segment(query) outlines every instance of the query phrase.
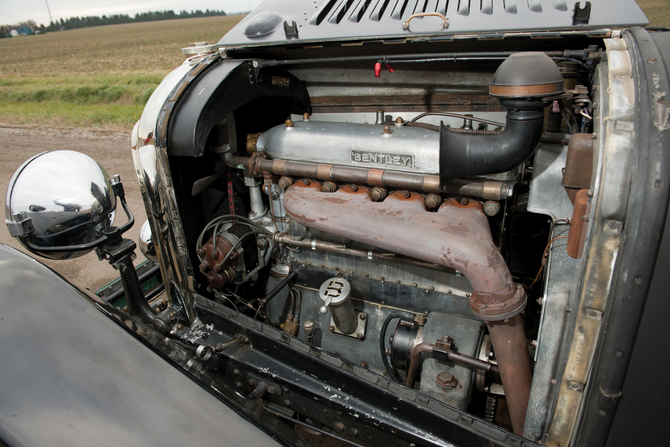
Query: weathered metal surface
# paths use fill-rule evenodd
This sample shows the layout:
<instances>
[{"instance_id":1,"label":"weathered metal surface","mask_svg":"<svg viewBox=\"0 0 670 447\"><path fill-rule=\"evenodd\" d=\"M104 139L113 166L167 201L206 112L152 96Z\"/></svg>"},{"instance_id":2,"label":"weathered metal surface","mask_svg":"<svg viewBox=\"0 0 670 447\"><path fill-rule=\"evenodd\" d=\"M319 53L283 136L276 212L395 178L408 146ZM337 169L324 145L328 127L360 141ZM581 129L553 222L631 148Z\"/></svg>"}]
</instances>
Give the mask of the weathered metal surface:
<instances>
[{"instance_id":1,"label":"weathered metal surface","mask_svg":"<svg viewBox=\"0 0 670 447\"><path fill-rule=\"evenodd\" d=\"M436 263L459 270L468 278L476 292L500 296L501 300L515 295L516 289L504 260L492 241L487 218L478 202L462 198L460 202L452 198L445 201L436 213L428 212L424 202L419 194L410 191L405 198L399 190L389 195L384 202L372 202L370 188L358 186L354 192L351 185L344 186L334 193L323 193L316 181L307 186L302 182L297 182L286 191L285 204L287 212L294 220L303 225L432 263Z\"/></svg>"},{"instance_id":2,"label":"weathered metal surface","mask_svg":"<svg viewBox=\"0 0 670 447\"><path fill-rule=\"evenodd\" d=\"M262 151L271 158L309 162L384 169L427 174L438 174L439 166L439 133L420 128L392 125L386 133L380 125L319 121L311 119L306 121L296 121L291 128L284 125L276 126L263 133L258 139L257 150Z\"/></svg>"},{"instance_id":3,"label":"weathered metal surface","mask_svg":"<svg viewBox=\"0 0 670 447\"><path fill-rule=\"evenodd\" d=\"M490 320L504 311L508 317L523 310L526 298L523 289L515 286L504 260L493 243L487 219L479 203L462 198L459 202L453 198L446 200L435 214L428 212L420 194L396 191L383 202L372 202L370 188L346 186L333 193L323 193L318 184L297 182L286 191L285 206L288 214L297 222L306 226L430 262L438 263L461 271L476 289L470 302L479 318ZM500 346L500 361L504 385L516 415L518 433L523 433L523 424L530 387L530 367L521 320L515 317L510 325L521 337L508 337L507 323L491 324L494 346ZM493 308L492 316L481 314ZM509 392L505 383L510 383Z\"/></svg>"},{"instance_id":4,"label":"weathered metal surface","mask_svg":"<svg viewBox=\"0 0 670 447\"><path fill-rule=\"evenodd\" d=\"M567 154L567 146L539 143L534 157L533 174L528 201L528 210L535 213L546 214L556 220L570 217L572 213L572 205L562 186L562 171L564 167Z\"/></svg>"},{"instance_id":5,"label":"weathered metal surface","mask_svg":"<svg viewBox=\"0 0 670 447\"><path fill-rule=\"evenodd\" d=\"M413 388L421 361L421 355L425 353L433 355L442 355L444 360L449 360L465 366L486 371L491 371L494 367L493 363L486 362L470 356L459 353L449 349L439 347L429 343L420 343L413 347L410 357L410 365L407 376L406 387Z\"/></svg>"},{"instance_id":6,"label":"weathered metal surface","mask_svg":"<svg viewBox=\"0 0 670 447\"><path fill-rule=\"evenodd\" d=\"M580 189L589 189L591 185L591 181L593 165L593 134L578 133L571 136L569 140L564 174L563 179L563 185L572 203L574 204L577 193Z\"/></svg>"},{"instance_id":7,"label":"weathered metal surface","mask_svg":"<svg viewBox=\"0 0 670 447\"><path fill-rule=\"evenodd\" d=\"M556 447L567 445L573 437L584 396L584 389L588 389L592 365L603 320L588 318L587 308L601 312L605 310L613 283L620 249L624 239L621 233L614 231L605 231L604 224L606 219L623 221L626 215L631 177L631 166L635 144L634 122L636 106L638 102L635 78L626 41L622 39L606 39L608 67L600 66L600 79L598 103L603 104L597 111L595 118L601 113L607 117L594 132L607 137L597 139L598 161L594 183L594 205L590 213L582 277L576 300L578 312L573 324L574 329L561 377L558 381L559 391L556 398L559 403L555 408L545 445Z\"/></svg>"},{"instance_id":8,"label":"weathered metal surface","mask_svg":"<svg viewBox=\"0 0 670 447\"><path fill-rule=\"evenodd\" d=\"M436 0L431 2L422 2L399 0L373 2L363 1L341 1L323 0L316 2L312 0L293 1L269 0L251 13L217 43L223 46L240 45L297 44L311 42L364 40L381 38L410 39L422 36L435 35L444 37L465 33L499 33L503 38L503 31L534 31L538 33L543 30L585 30L606 26L643 25L648 23L640 8L631 0L621 1L614 9L607 0L591 0L591 13L586 25L574 22L572 9L563 1L546 2L534 1L508 1L504 3ZM437 17L427 17L412 21L408 29L404 30L403 25L413 14L431 11L443 14L449 21L449 28L443 28L443 20ZM298 35L287 35L282 22L291 25L294 20L298 26ZM279 15L282 19L274 22L270 21L272 14ZM258 26L266 25L262 34L257 32Z\"/></svg>"},{"instance_id":9,"label":"weathered metal surface","mask_svg":"<svg viewBox=\"0 0 670 447\"><path fill-rule=\"evenodd\" d=\"M530 359L526 345L526 339L521 317L517 314L507 322L501 321L488 323L488 328L501 375L514 432L518 434L523 434L526 415L532 379L532 371Z\"/></svg>"},{"instance_id":10,"label":"weathered metal surface","mask_svg":"<svg viewBox=\"0 0 670 447\"><path fill-rule=\"evenodd\" d=\"M567 246L567 254L573 258L580 258L582 257L586 236L586 232L587 226L585 220L589 218L588 213L588 206L589 198L587 189L583 189L576 193L571 223L570 231L568 235Z\"/></svg>"},{"instance_id":11,"label":"weathered metal surface","mask_svg":"<svg viewBox=\"0 0 670 447\"><path fill-rule=\"evenodd\" d=\"M457 93L453 94L419 95L413 96L409 95L387 96L373 95L331 96L311 97L311 104L313 113L348 113L375 112L380 109L389 112L421 112L427 109L434 112L462 112L505 111L496 100L485 94L465 95Z\"/></svg>"}]
</instances>

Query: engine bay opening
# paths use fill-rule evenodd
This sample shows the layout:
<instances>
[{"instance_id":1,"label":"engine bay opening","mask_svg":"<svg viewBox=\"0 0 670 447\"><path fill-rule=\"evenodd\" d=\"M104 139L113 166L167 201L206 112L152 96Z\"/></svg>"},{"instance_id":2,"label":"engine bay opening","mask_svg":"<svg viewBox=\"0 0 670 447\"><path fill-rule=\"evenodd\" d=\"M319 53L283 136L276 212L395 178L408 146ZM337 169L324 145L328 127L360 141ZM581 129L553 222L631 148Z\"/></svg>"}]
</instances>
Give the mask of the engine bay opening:
<instances>
[{"instance_id":1,"label":"engine bay opening","mask_svg":"<svg viewBox=\"0 0 670 447\"><path fill-rule=\"evenodd\" d=\"M569 243L583 248L585 233L568 225L575 216L564 214L576 191L590 189L592 152L594 70L582 60L527 51L503 58L483 58L479 64L466 59L445 70L442 61L407 65L376 80L363 80L364 62L287 63L285 80L263 75L264 64L248 64L245 74L259 81L308 93L309 106L293 97L260 93L233 111L224 104L211 104L204 114L212 124L201 157L170 155L170 168L182 181L174 188L180 214L190 216L184 230L196 293L238 314L277 329L315 349L404 387L519 434L536 438L551 410L527 410L534 393L549 393L548 385L538 392L532 378L539 368L537 347L547 318L542 298L546 297L552 250ZM199 320L232 337L236 335L204 311ZM261 398L280 406L286 402L275 394L259 391ZM311 420L316 424L329 424L325 416ZM187 339L194 334L193 326L182 334Z\"/></svg>"}]
</instances>

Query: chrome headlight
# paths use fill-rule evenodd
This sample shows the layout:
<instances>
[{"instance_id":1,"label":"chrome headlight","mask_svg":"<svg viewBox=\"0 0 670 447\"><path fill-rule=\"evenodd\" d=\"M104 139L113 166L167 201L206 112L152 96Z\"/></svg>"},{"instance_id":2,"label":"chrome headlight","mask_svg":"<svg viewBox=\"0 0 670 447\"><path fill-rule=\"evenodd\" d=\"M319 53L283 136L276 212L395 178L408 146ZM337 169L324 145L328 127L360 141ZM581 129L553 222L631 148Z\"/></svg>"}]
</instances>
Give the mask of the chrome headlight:
<instances>
[{"instance_id":1,"label":"chrome headlight","mask_svg":"<svg viewBox=\"0 0 670 447\"><path fill-rule=\"evenodd\" d=\"M104 169L91 157L77 152L64 150L43 153L35 156L27 161L16 171L9 184L6 197L6 221L10 234L18 239L32 253L51 259L67 259L84 255L94 247L85 247L102 236L103 231L110 227L114 219L116 200L109 177ZM54 247L75 247L84 246L78 251L48 251Z\"/></svg>"}]
</instances>

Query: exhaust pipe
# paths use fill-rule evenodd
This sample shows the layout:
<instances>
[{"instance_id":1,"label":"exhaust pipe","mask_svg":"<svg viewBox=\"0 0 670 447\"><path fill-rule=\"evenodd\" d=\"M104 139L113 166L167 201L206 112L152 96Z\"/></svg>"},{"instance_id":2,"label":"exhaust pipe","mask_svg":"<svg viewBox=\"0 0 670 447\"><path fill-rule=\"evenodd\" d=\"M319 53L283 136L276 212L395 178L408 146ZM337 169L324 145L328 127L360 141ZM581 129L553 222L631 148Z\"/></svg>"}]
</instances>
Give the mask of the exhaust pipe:
<instances>
[{"instance_id":1,"label":"exhaust pipe","mask_svg":"<svg viewBox=\"0 0 670 447\"><path fill-rule=\"evenodd\" d=\"M298 181L285 191L285 210L292 219L305 226L414 258L459 270L470 282L475 290L470 299L471 308L478 317L487 322L498 359L515 432L522 434L531 382L531 366L519 313L524 309L527 299L524 289L514 283L504 260L493 242L487 218L479 202L465 198L445 200L436 213L429 212L421 195L415 192L395 191L382 202L373 202L371 188L349 184L334 192L322 192L320 183Z\"/></svg>"}]
</instances>

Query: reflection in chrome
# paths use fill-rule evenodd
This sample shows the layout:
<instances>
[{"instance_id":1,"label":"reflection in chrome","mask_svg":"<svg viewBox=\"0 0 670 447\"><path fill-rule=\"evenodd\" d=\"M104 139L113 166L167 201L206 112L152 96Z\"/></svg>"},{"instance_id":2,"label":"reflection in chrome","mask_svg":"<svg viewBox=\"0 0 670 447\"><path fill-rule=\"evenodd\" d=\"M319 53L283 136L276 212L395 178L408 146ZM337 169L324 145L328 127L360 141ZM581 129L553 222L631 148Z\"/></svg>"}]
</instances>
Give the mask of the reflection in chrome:
<instances>
[{"instance_id":1,"label":"reflection in chrome","mask_svg":"<svg viewBox=\"0 0 670 447\"><path fill-rule=\"evenodd\" d=\"M153 242L151 228L148 220L144 222L141 228L139 236L139 245L142 252L146 258L152 261L157 263L158 261L156 252L156 248Z\"/></svg>"},{"instance_id":2,"label":"reflection in chrome","mask_svg":"<svg viewBox=\"0 0 670 447\"><path fill-rule=\"evenodd\" d=\"M26 248L37 255L52 259L67 259L82 256L89 251L40 253L39 248L70 246L90 243L101 236L103 231L112 225L116 200L109 177L104 169L89 156L73 151L53 151L36 155L23 164L15 173L8 186L5 205L6 223L11 235L17 237Z\"/></svg>"}]
</instances>

